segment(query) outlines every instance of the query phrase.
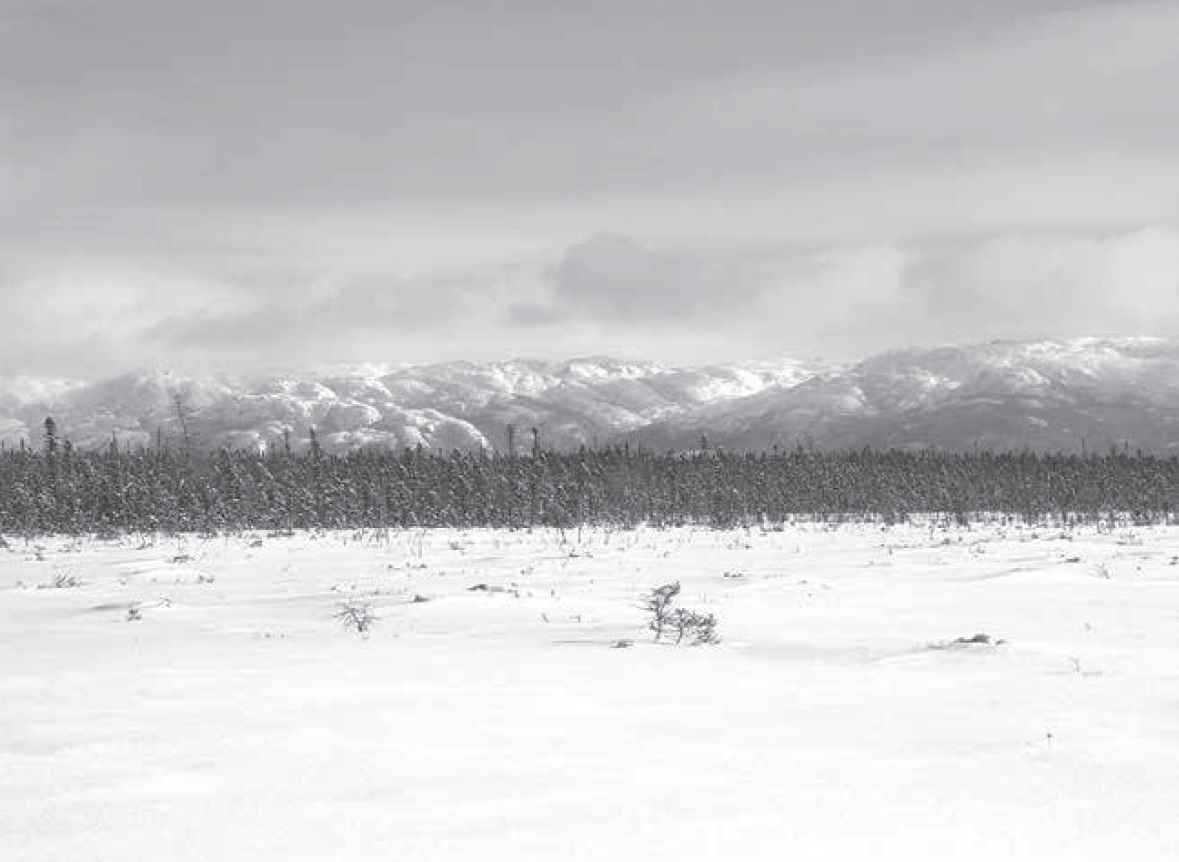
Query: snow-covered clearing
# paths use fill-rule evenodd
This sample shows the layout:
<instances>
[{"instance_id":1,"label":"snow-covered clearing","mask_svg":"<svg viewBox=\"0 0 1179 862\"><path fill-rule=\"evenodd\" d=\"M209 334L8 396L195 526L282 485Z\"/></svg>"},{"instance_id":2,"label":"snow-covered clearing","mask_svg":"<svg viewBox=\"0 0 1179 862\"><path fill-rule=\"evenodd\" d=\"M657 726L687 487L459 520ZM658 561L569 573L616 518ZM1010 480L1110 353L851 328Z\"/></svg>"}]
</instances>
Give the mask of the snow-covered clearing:
<instances>
[{"instance_id":1,"label":"snow-covered clearing","mask_svg":"<svg viewBox=\"0 0 1179 862\"><path fill-rule=\"evenodd\" d=\"M1179 529L1080 530L799 525L780 531L653 530L568 532L437 531L218 538L14 539L0 553L0 858L9 862L172 860L624 860L955 859L1179 859ZM722 644L708 648L651 643L642 594L674 579L682 583L681 605L717 615ZM345 628L335 615L347 600L370 604L378 619L366 637ZM993 643L953 643L981 632Z\"/></svg>"}]
</instances>

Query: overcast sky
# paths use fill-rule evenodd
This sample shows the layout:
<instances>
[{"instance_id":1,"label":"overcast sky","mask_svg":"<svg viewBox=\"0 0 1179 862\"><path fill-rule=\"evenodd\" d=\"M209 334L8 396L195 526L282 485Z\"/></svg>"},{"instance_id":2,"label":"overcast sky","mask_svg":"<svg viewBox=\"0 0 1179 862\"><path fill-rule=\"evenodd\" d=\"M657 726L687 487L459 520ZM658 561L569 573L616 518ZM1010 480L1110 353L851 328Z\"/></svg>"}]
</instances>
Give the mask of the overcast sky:
<instances>
[{"instance_id":1,"label":"overcast sky","mask_svg":"<svg viewBox=\"0 0 1179 862\"><path fill-rule=\"evenodd\" d=\"M565 12L552 2L403 3L398 0L204 0L0 0L0 373L93 375L148 365L186 369L317 363L569 356L596 352L678 362L797 355L844 359L908 344L1086 334L1179 333L1179 3L1049 0L675 0L599 0Z\"/></svg>"}]
</instances>

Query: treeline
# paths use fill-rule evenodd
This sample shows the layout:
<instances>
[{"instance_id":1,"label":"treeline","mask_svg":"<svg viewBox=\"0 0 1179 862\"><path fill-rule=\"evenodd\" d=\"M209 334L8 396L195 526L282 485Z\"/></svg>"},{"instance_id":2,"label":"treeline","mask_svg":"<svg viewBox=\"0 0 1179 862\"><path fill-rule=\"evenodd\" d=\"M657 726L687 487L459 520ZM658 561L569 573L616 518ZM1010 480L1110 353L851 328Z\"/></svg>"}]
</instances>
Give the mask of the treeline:
<instances>
[{"instance_id":1,"label":"treeline","mask_svg":"<svg viewBox=\"0 0 1179 862\"><path fill-rule=\"evenodd\" d=\"M720 527L785 521L800 516L822 519L867 518L902 521L911 513L941 513L964 522L977 513L1004 513L1031 521L1053 518L1086 521L1123 513L1142 523L1163 521L1179 510L1179 459L1120 453L1083 456L1027 453L947 453L884 451L824 452L800 449L755 453L715 451L660 453L623 446L509 456L485 452L369 451L329 456L315 447L308 453L222 451L206 454L179 449L79 452L49 434L42 448L0 451L0 532L98 532L128 530L202 531L415 526L490 527L699 524Z\"/></svg>"}]
</instances>

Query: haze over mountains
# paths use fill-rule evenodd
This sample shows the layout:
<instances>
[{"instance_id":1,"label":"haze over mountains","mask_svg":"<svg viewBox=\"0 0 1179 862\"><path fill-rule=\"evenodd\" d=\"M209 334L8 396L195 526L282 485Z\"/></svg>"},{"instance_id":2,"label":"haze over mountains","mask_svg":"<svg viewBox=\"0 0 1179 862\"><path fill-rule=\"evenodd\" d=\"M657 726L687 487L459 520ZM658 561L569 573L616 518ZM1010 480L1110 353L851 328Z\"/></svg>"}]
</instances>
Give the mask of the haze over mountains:
<instances>
[{"instance_id":1,"label":"haze over mountains","mask_svg":"<svg viewBox=\"0 0 1179 862\"><path fill-rule=\"evenodd\" d=\"M706 437L710 446L754 450L803 445L827 449L870 447L1106 451L1112 446L1169 454L1179 445L1179 341L1155 338L1088 338L1065 341L1011 342L893 351L844 366L792 359L685 367L595 357L559 362L520 360L483 364L460 362L418 366L375 366L314 373L198 378L161 373L135 374L89 383L0 377L0 438L6 446L39 445L45 416L54 415L60 435L79 448L150 446L160 439L179 445L182 420L199 447L257 447L280 445L285 429L296 452L306 447L313 426L325 450L340 452L367 446L506 449L506 426L514 424L519 449L531 446L530 428L537 427L542 446L561 448L626 441L658 449L693 449Z\"/></svg>"}]
</instances>

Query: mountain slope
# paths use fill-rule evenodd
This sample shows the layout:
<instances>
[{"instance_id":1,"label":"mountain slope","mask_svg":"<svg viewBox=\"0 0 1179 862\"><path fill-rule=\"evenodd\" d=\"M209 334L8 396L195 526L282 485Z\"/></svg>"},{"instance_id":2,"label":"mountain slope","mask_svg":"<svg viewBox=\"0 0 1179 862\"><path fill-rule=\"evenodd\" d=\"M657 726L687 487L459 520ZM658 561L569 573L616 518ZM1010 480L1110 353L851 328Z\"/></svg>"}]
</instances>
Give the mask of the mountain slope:
<instances>
[{"instance_id":1,"label":"mountain slope","mask_svg":"<svg viewBox=\"0 0 1179 862\"><path fill-rule=\"evenodd\" d=\"M978 447L997 450L1023 448L1074 451L1124 445L1154 451L1169 451L1179 443L1179 341L1136 338L1024 343L1009 342L884 353L847 368L816 375L794 387L770 387L752 396L687 412L672 422L654 422L639 435L647 445L676 448L694 445L705 434L716 445L756 449L803 444L826 448L891 447L963 450Z\"/></svg>"},{"instance_id":2,"label":"mountain slope","mask_svg":"<svg viewBox=\"0 0 1179 862\"><path fill-rule=\"evenodd\" d=\"M82 448L103 447L114 438L123 446L151 446L158 438L179 445L182 416L196 445L247 447L276 445L288 429L293 449L305 447L313 427L326 450L343 451L365 446L505 449L507 425L517 426L516 446L531 446L529 430L537 427L542 445L560 448L625 441L654 448L692 449L705 437L711 445L741 450L812 445L827 448L863 447L1104 450L1113 445L1167 453L1179 446L1179 341L1149 338L1089 339L1054 342L1006 342L888 352L845 367L790 360L684 367L593 357L562 362L516 361L354 368L323 374L260 375L238 378L194 378L163 374L130 375L94 383L0 379L0 440L10 446L39 440L45 415L54 415L60 434Z\"/></svg>"},{"instance_id":3,"label":"mountain slope","mask_svg":"<svg viewBox=\"0 0 1179 862\"><path fill-rule=\"evenodd\" d=\"M508 424L518 427L517 444L528 447L528 429L538 428L543 445L565 448L609 439L706 404L728 402L779 383L792 384L811 376L812 366L794 361L680 368L602 358L586 358L557 363L520 360L487 364L461 362L391 368L373 367L316 375L282 375L208 379L159 374L129 375L92 384L42 384L27 380L0 382L0 437L8 446L40 439L44 417L53 414L60 434L81 448L106 447L114 437L123 446L151 446L158 436L176 445L182 435L182 415L197 445L247 447L274 445L288 428L294 448L306 446L313 427L323 447L334 452L366 446L424 446L444 449L503 448Z\"/></svg>"}]
</instances>

